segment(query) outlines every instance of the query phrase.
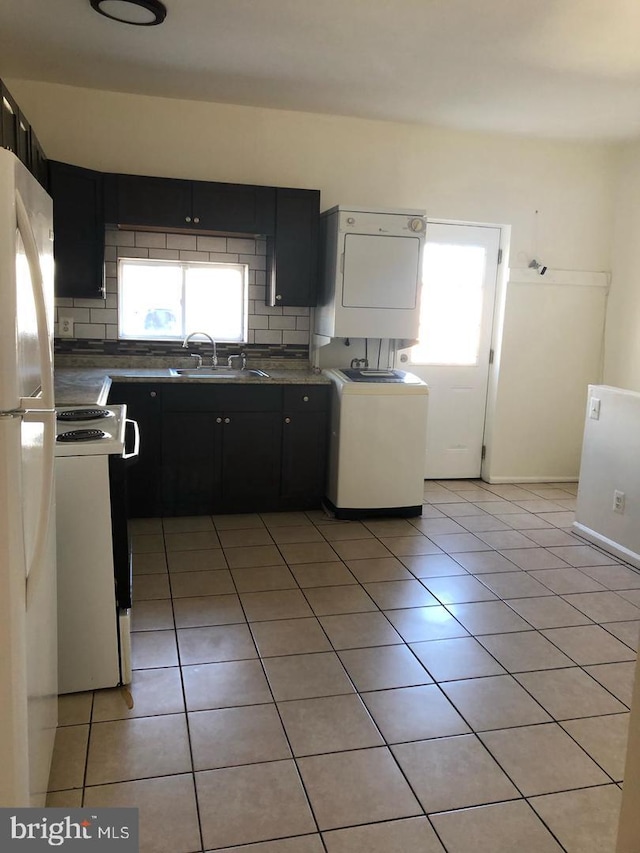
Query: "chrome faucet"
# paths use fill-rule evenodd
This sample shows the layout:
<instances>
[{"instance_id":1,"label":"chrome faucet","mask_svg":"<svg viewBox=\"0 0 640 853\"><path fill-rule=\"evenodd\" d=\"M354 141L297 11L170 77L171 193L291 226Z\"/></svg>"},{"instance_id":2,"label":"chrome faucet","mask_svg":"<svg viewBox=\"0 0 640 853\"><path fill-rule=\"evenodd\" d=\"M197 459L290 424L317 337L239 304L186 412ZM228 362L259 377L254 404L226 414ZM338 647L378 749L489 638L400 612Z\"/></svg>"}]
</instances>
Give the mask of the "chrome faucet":
<instances>
[{"instance_id":1,"label":"chrome faucet","mask_svg":"<svg viewBox=\"0 0 640 853\"><path fill-rule=\"evenodd\" d=\"M212 346L212 358L211 363L212 367L216 368L218 363L217 356L216 342L208 333L202 332L192 332L185 337L181 347L187 348L188 344L192 338L198 335L202 336L208 339Z\"/></svg>"}]
</instances>

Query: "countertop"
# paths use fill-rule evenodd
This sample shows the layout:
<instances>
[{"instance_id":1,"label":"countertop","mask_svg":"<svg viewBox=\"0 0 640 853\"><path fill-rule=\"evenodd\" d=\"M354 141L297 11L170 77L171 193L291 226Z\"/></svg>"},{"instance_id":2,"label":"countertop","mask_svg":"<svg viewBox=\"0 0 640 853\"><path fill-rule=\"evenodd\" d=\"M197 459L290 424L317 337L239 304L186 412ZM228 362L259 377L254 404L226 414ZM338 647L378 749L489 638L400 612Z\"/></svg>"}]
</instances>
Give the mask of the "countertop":
<instances>
[{"instance_id":1,"label":"countertop","mask_svg":"<svg viewBox=\"0 0 640 853\"><path fill-rule=\"evenodd\" d=\"M248 374L230 379L224 379L213 376L173 376L168 367L134 367L120 368L104 366L100 367L56 367L54 373L55 401L56 405L79 405L106 404L109 391L113 380L136 383L151 382L185 384L201 383L214 384L271 385L314 384L327 385L331 382L323 375L310 369L308 365L289 368L280 366L272 367L263 362L260 367L269 374L269 379Z\"/></svg>"}]
</instances>

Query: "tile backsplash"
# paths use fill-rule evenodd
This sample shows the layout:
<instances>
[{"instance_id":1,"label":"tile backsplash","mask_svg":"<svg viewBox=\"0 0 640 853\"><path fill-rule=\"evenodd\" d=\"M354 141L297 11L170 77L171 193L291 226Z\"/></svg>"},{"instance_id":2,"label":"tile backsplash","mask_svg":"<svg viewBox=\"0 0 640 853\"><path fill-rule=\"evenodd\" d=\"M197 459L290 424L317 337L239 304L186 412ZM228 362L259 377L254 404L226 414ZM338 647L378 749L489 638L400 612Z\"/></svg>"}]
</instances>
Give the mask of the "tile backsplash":
<instances>
[{"instance_id":1,"label":"tile backsplash","mask_svg":"<svg viewBox=\"0 0 640 853\"><path fill-rule=\"evenodd\" d=\"M86 299L56 298L55 303L55 323L56 351L70 351L74 342L93 341L92 351L99 351L99 341L103 341L111 353L121 350L123 354L130 351L132 344L139 348L141 342L118 341L118 303L117 260L123 257L146 258L157 260L203 261L245 263L249 266L248 345L301 348L309 346L309 307L271 307L266 305L266 240L261 238L216 236L124 230L108 227L105 232L106 299ZM59 339L58 317L70 317L74 324L74 338ZM151 351L157 347L161 352L173 345L168 342L146 342L142 345Z\"/></svg>"}]
</instances>

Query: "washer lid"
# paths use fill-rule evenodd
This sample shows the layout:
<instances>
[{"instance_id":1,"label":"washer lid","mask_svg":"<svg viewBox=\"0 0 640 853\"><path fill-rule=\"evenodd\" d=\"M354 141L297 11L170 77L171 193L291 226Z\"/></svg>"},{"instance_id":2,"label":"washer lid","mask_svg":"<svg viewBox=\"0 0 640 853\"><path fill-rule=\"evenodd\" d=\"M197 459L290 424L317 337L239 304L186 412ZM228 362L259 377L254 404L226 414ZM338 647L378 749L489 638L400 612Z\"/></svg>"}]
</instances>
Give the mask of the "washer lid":
<instances>
[{"instance_id":1,"label":"washer lid","mask_svg":"<svg viewBox=\"0 0 640 853\"><path fill-rule=\"evenodd\" d=\"M403 371L392 369L358 368L345 368L340 371L351 381L356 382L393 382L397 383L406 381L407 374Z\"/></svg>"}]
</instances>

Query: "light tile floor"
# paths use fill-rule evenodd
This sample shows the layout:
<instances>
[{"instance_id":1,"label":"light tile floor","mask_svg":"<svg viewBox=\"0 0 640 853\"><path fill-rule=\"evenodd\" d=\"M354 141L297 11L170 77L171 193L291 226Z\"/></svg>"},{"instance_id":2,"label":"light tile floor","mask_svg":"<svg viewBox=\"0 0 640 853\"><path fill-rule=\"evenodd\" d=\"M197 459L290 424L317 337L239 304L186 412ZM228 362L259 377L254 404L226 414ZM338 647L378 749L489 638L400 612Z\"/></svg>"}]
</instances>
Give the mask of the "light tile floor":
<instances>
[{"instance_id":1,"label":"light tile floor","mask_svg":"<svg viewBox=\"0 0 640 853\"><path fill-rule=\"evenodd\" d=\"M477 481L426 482L422 518L337 522L322 512L134 520L133 702L119 689L61 697L59 726L48 805L139 806L143 853L198 853L221 850L249 853L547 853L605 853L614 847L640 611L640 574L571 534L575 484L487 485Z\"/></svg>"}]
</instances>

